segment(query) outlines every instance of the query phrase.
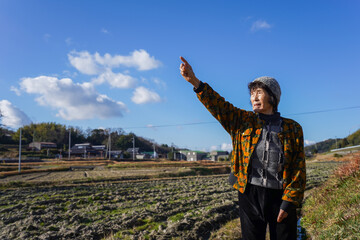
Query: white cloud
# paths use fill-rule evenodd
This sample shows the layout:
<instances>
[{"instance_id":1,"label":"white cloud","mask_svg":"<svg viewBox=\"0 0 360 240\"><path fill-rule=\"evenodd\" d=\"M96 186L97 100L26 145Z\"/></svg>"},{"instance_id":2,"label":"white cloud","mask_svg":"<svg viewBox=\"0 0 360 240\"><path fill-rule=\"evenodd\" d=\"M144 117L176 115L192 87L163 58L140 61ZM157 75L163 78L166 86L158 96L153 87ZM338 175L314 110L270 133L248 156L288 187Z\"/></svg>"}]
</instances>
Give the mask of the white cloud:
<instances>
[{"instance_id":1,"label":"white cloud","mask_svg":"<svg viewBox=\"0 0 360 240\"><path fill-rule=\"evenodd\" d=\"M21 93L19 89L13 86L11 86L10 90L14 92L15 92L16 95L19 96L21 95Z\"/></svg>"},{"instance_id":2,"label":"white cloud","mask_svg":"<svg viewBox=\"0 0 360 240\"><path fill-rule=\"evenodd\" d=\"M160 96L155 92L151 91L148 89L142 86L136 88L133 94L132 101L137 104L141 104L153 102L160 102L161 100Z\"/></svg>"},{"instance_id":3,"label":"white cloud","mask_svg":"<svg viewBox=\"0 0 360 240\"><path fill-rule=\"evenodd\" d=\"M93 55L86 51L80 52L73 51L68 54L68 58L71 64L79 71L84 74L91 75L95 75L100 73L100 69L96 62L96 61Z\"/></svg>"},{"instance_id":4,"label":"white cloud","mask_svg":"<svg viewBox=\"0 0 360 240\"><path fill-rule=\"evenodd\" d=\"M65 42L68 46L73 44L73 42L71 38L69 37L65 39Z\"/></svg>"},{"instance_id":5,"label":"white cloud","mask_svg":"<svg viewBox=\"0 0 360 240\"><path fill-rule=\"evenodd\" d=\"M78 74L77 72L71 72L67 70L64 70L61 75L63 78L75 78L79 75Z\"/></svg>"},{"instance_id":6,"label":"white cloud","mask_svg":"<svg viewBox=\"0 0 360 240\"><path fill-rule=\"evenodd\" d=\"M107 29L103 28L102 27L101 32L105 34L109 34L109 31Z\"/></svg>"},{"instance_id":7,"label":"white cloud","mask_svg":"<svg viewBox=\"0 0 360 240\"><path fill-rule=\"evenodd\" d=\"M307 146L312 145L316 143L315 141L308 140L304 140L304 145Z\"/></svg>"},{"instance_id":8,"label":"white cloud","mask_svg":"<svg viewBox=\"0 0 360 240\"><path fill-rule=\"evenodd\" d=\"M131 53L131 55L127 56L116 55L112 56L108 53L106 54L102 57L100 54L96 53L94 55L95 58L97 63L104 66L109 67L118 67L122 65L128 67L134 67L141 71L145 70L149 70L157 68L161 65L160 61L156 60L155 58L150 56L145 50L141 49L140 50L136 50Z\"/></svg>"},{"instance_id":9,"label":"white cloud","mask_svg":"<svg viewBox=\"0 0 360 240\"><path fill-rule=\"evenodd\" d=\"M23 126L31 123L30 119L23 111L16 107L12 105L12 103L7 100L1 100L0 103L0 111L2 115L2 124L8 127L15 128Z\"/></svg>"},{"instance_id":10,"label":"white cloud","mask_svg":"<svg viewBox=\"0 0 360 240\"><path fill-rule=\"evenodd\" d=\"M57 79L56 77L42 76L32 78L22 78L20 84L21 89L30 94L35 94L39 96L35 100L41 105L50 107L57 110L57 116L67 120L74 120L98 118L105 119L103 118L117 117L122 116L124 111L126 111L126 107L124 103L115 101L104 95L98 94L91 83L75 83L69 78Z\"/></svg>"},{"instance_id":11,"label":"white cloud","mask_svg":"<svg viewBox=\"0 0 360 240\"><path fill-rule=\"evenodd\" d=\"M215 145L210 147L210 151L217 151L219 150L224 151L228 151L228 152L232 151L232 144L230 143L223 143L220 145Z\"/></svg>"},{"instance_id":12,"label":"white cloud","mask_svg":"<svg viewBox=\"0 0 360 240\"><path fill-rule=\"evenodd\" d=\"M161 79L155 78L152 79L155 84L162 88L166 89L166 83L165 82L160 80Z\"/></svg>"},{"instance_id":13,"label":"white cloud","mask_svg":"<svg viewBox=\"0 0 360 240\"><path fill-rule=\"evenodd\" d=\"M230 143L222 143L221 148L221 150L230 152L231 150L232 152L233 147L232 149L232 144Z\"/></svg>"},{"instance_id":14,"label":"white cloud","mask_svg":"<svg viewBox=\"0 0 360 240\"><path fill-rule=\"evenodd\" d=\"M211 146L210 149L210 151L215 151L219 149L219 146Z\"/></svg>"},{"instance_id":15,"label":"white cloud","mask_svg":"<svg viewBox=\"0 0 360 240\"><path fill-rule=\"evenodd\" d=\"M114 68L122 66L129 67L133 67L140 71L149 70L157 68L161 65L161 62L157 60L143 49L132 51L131 55L127 56L116 55L112 56L107 53L103 57L98 53L93 54L93 55L86 51L79 52L73 51L68 54L68 57L71 64L83 74L92 75L99 74L104 71Z\"/></svg>"},{"instance_id":16,"label":"white cloud","mask_svg":"<svg viewBox=\"0 0 360 240\"><path fill-rule=\"evenodd\" d=\"M251 27L251 31L254 32L261 30L271 29L269 28L273 27L265 21L261 20L258 20L254 22L253 23Z\"/></svg>"},{"instance_id":17,"label":"white cloud","mask_svg":"<svg viewBox=\"0 0 360 240\"><path fill-rule=\"evenodd\" d=\"M131 75L127 75L120 73L113 73L109 68L108 70L99 75L98 77L93 79L93 83L96 84L101 84L105 82L109 83L112 87L119 88L127 88L134 87L135 83L136 83L136 79L130 76Z\"/></svg>"}]
</instances>

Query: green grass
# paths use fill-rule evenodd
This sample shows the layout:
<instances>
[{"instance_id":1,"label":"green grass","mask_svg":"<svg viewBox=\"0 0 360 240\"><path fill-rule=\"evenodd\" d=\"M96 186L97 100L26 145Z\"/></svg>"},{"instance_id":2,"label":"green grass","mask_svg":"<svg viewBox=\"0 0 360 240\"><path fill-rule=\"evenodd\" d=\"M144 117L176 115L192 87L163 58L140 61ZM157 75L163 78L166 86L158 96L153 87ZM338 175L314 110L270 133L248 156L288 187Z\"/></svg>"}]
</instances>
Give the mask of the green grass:
<instances>
[{"instance_id":1,"label":"green grass","mask_svg":"<svg viewBox=\"0 0 360 240\"><path fill-rule=\"evenodd\" d=\"M37 209L42 209L43 210L47 208L49 206L45 205L35 205L37 206L32 206L32 209L36 210Z\"/></svg>"},{"instance_id":2,"label":"green grass","mask_svg":"<svg viewBox=\"0 0 360 240\"><path fill-rule=\"evenodd\" d=\"M227 240L241 239L241 235L240 222L239 218L237 218L228 222L217 231L212 233L209 239L212 240L216 240L220 239Z\"/></svg>"},{"instance_id":3,"label":"green grass","mask_svg":"<svg viewBox=\"0 0 360 240\"><path fill-rule=\"evenodd\" d=\"M178 213L174 215L169 217L168 219L172 221L172 222L176 222L179 221L183 219L185 214L183 213Z\"/></svg>"},{"instance_id":4,"label":"green grass","mask_svg":"<svg viewBox=\"0 0 360 240\"><path fill-rule=\"evenodd\" d=\"M142 231L146 230L150 231L154 230L158 230L161 225L165 227L165 224L162 222L154 222L152 218L150 217L142 220L141 220L143 223L144 224L136 227L135 226L135 230L138 231Z\"/></svg>"},{"instance_id":5,"label":"green grass","mask_svg":"<svg viewBox=\"0 0 360 240\"><path fill-rule=\"evenodd\" d=\"M132 236L135 232L132 230L126 230L124 231L120 231L115 234L109 238L106 239L118 239L127 240L131 240L133 239Z\"/></svg>"},{"instance_id":6,"label":"green grass","mask_svg":"<svg viewBox=\"0 0 360 240\"><path fill-rule=\"evenodd\" d=\"M360 172L358 169L357 173L346 177L333 176L323 185L316 190L306 201L303 207L303 212L302 225L311 236L315 239L360 239Z\"/></svg>"},{"instance_id":7,"label":"green grass","mask_svg":"<svg viewBox=\"0 0 360 240\"><path fill-rule=\"evenodd\" d=\"M138 220L138 226L137 226L132 229L122 230L112 234L104 239L104 240L125 239L133 239L132 235L136 233L145 231L145 230L150 232L153 230L158 230L161 226L165 227L165 224L161 222L154 222L152 218L150 217L144 219ZM144 235L142 239L150 239L150 235Z\"/></svg>"}]
</instances>

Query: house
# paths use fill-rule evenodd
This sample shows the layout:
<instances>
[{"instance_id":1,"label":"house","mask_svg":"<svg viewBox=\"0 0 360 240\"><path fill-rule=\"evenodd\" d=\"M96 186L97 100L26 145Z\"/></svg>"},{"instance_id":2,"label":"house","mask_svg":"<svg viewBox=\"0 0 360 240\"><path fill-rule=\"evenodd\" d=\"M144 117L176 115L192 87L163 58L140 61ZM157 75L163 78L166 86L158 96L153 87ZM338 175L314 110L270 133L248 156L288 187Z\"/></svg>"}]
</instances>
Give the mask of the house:
<instances>
[{"instance_id":1,"label":"house","mask_svg":"<svg viewBox=\"0 0 360 240\"><path fill-rule=\"evenodd\" d=\"M205 152L199 151L180 151L180 156L183 161L184 160L191 161L196 161L203 160L207 159L207 155L209 155ZM182 158L183 156L185 158L183 159Z\"/></svg>"},{"instance_id":2,"label":"house","mask_svg":"<svg viewBox=\"0 0 360 240\"><path fill-rule=\"evenodd\" d=\"M212 161L221 161L221 160L223 161L228 159L229 153L226 151L211 151L210 153L210 157Z\"/></svg>"},{"instance_id":3,"label":"house","mask_svg":"<svg viewBox=\"0 0 360 240\"><path fill-rule=\"evenodd\" d=\"M111 157L112 158L123 159L124 155L123 157L123 151L121 150L112 150L110 151Z\"/></svg>"},{"instance_id":4,"label":"house","mask_svg":"<svg viewBox=\"0 0 360 240\"><path fill-rule=\"evenodd\" d=\"M100 155L100 157L105 157L107 149L106 150L106 145L93 145L92 148L96 150L97 150Z\"/></svg>"},{"instance_id":5,"label":"house","mask_svg":"<svg viewBox=\"0 0 360 240\"><path fill-rule=\"evenodd\" d=\"M106 146L104 145L93 145L92 147L97 150L101 150L100 151L102 150L105 151L106 150Z\"/></svg>"},{"instance_id":6,"label":"house","mask_svg":"<svg viewBox=\"0 0 360 240\"><path fill-rule=\"evenodd\" d=\"M155 158L162 159L166 159L167 157L167 153L156 153L157 157Z\"/></svg>"},{"instance_id":7,"label":"house","mask_svg":"<svg viewBox=\"0 0 360 240\"><path fill-rule=\"evenodd\" d=\"M33 142L29 144L29 148L34 149L32 150L37 150L39 151L43 149L55 149L57 148L57 144L52 142Z\"/></svg>"},{"instance_id":8,"label":"house","mask_svg":"<svg viewBox=\"0 0 360 240\"><path fill-rule=\"evenodd\" d=\"M158 154L155 152L154 154L153 150L152 152L143 152L141 153L147 155L144 157L149 159L151 158L155 159L153 158L158 158ZM153 155L155 154L155 156Z\"/></svg>"},{"instance_id":9,"label":"house","mask_svg":"<svg viewBox=\"0 0 360 240\"><path fill-rule=\"evenodd\" d=\"M140 159L141 160L146 159L150 159L151 155L147 153L139 153L137 154L136 155L136 159Z\"/></svg>"},{"instance_id":10,"label":"house","mask_svg":"<svg viewBox=\"0 0 360 240\"><path fill-rule=\"evenodd\" d=\"M76 144L70 149L71 155L76 156L87 158L85 157L89 156L97 156L101 155L100 151L96 149L94 149L92 145L89 143L82 143L80 144Z\"/></svg>"},{"instance_id":11,"label":"house","mask_svg":"<svg viewBox=\"0 0 360 240\"><path fill-rule=\"evenodd\" d=\"M176 151L175 159L178 160L187 160L187 156L186 158L188 152L191 152L187 149L179 149L177 153Z\"/></svg>"},{"instance_id":12,"label":"house","mask_svg":"<svg viewBox=\"0 0 360 240\"><path fill-rule=\"evenodd\" d=\"M141 153L139 152L139 148L129 148L125 151L131 154L133 154L133 151L136 155L137 154Z\"/></svg>"}]
</instances>

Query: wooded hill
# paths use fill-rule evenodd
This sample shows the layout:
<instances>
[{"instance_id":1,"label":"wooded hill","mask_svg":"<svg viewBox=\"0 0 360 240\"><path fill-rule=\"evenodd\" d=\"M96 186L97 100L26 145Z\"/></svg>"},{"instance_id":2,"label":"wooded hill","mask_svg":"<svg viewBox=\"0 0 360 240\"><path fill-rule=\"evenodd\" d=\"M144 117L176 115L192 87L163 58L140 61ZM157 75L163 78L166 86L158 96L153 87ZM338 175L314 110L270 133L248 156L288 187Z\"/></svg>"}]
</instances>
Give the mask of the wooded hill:
<instances>
[{"instance_id":1,"label":"wooded hill","mask_svg":"<svg viewBox=\"0 0 360 240\"><path fill-rule=\"evenodd\" d=\"M71 127L51 122L49 123L44 123L32 124L24 126L22 132L22 144L28 144L32 142L52 142L56 143L59 149L67 150L69 142L69 131L71 131L71 141L72 145L79 143L90 143L94 145L108 145L109 131L111 136L111 149L126 150L133 147L132 139L135 138L135 145L140 148L142 152L149 152L153 151L153 145L155 144L157 153L167 153L172 151L173 147L166 144L159 144L149 139L143 137L137 136L133 133L125 133L123 129L119 128L107 129L89 129L84 130L78 127ZM331 149L340 148L357 145L360 145L360 129L345 138L330 139L311 145L305 147L305 152L316 153L321 153L330 151ZM3 126L0 126L0 144L18 144L19 140L20 130L14 131L8 129Z\"/></svg>"},{"instance_id":2,"label":"wooded hill","mask_svg":"<svg viewBox=\"0 0 360 240\"><path fill-rule=\"evenodd\" d=\"M331 139L330 139L313 144L305 147L305 152L317 153L321 153L330 151L331 149L342 148L351 146L360 145L360 129L345 138Z\"/></svg>"},{"instance_id":3,"label":"wooded hill","mask_svg":"<svg viewBox=\"0 0 360 240\"><path fill-rule=\"evenodd\" d=\"M139 148L143 152L151 152L154 148L154 143L158 153L169 153L173 148L165 144L159 144L149 139L143 137L137 136L133 133L125 133L122 128L104 129L86 129L85 131L78 127L68 127L64 125L54 123L42 123L26 125L22 129L22 144L27 145L32 142L51 142L56 143L59 149L67 150L69 143L69 134L71 130L71 144L72 146L79 143L90 143L93 145L107 145L109 140L109 133L111 140L111 149L116 150L126 150L133 147L133 138L135 138L135 147ZM0 144L19 144L20 130L12 131L3 127L0 127Z\"/></svg>"}]
</instances>

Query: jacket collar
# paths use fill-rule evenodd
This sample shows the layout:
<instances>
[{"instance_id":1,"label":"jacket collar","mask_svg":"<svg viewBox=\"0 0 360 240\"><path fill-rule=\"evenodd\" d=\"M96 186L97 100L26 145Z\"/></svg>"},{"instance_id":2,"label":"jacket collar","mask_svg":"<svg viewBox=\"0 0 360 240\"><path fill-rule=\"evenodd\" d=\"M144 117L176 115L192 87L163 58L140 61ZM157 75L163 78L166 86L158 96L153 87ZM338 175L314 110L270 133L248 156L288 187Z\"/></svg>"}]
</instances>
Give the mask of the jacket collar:
<instances>
[{"instance_id":1,"label":"jacket collar","mask_svg":"<svg viewBox=\"0 0 360 240\"><path fill-rule=\"evenodd\" d=\"M257 128L263 128L261 127L265 124L272 123L276 123L280 121L281 119L280 113L278 112L273 113L275 114L269 115L268 115L260 113L255 113L257 117L257 123L256 121Z\"/></svg>"}]
</instances>

